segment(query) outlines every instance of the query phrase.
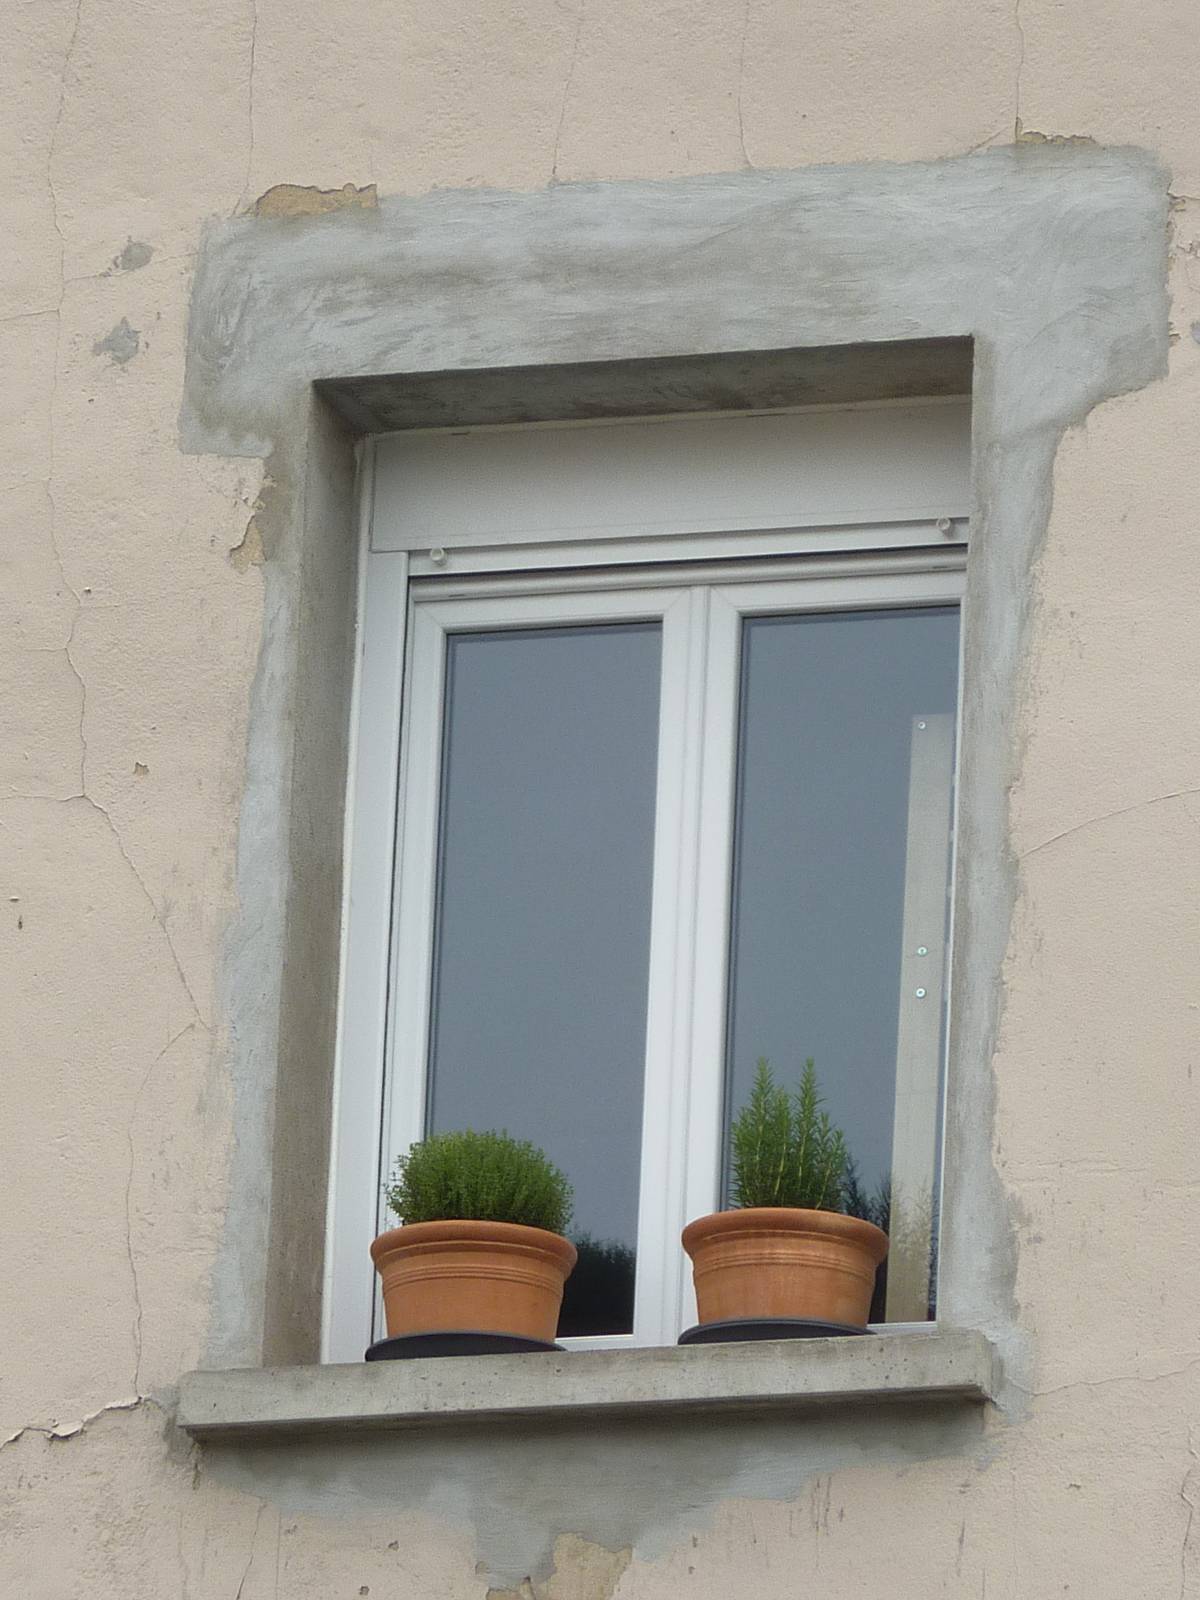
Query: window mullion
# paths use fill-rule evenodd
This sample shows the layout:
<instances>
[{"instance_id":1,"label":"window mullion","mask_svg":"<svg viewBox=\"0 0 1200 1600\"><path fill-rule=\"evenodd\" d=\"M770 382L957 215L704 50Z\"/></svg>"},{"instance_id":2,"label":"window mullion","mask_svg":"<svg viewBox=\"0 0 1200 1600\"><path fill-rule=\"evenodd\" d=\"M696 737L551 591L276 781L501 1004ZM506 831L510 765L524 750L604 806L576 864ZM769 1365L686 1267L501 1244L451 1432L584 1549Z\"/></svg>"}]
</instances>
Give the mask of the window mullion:
<instances>
[{"instance_id":1,"label":"window mullion","mask_svg":"<svg viewBox=\"0 0 1200 1600\"><path fill-rule=\"evenodd\" d=\"M701 749L693 923L694 931L690 993L690 1078L685 1139L687 1161L683 1193L683 1222L711 1211L719 1204L723 1124L730 903L735 791L741 616L719 589L711 589L706 611ZM674 1315L683 1327L695 1321L695 1303L689 1274L684 1273L680 1284Z\"/></svg>"},{"instance_id":2,"label":"window mullion","mask_svg":"<svg viewBox=\"0 0 1200 1600\"><path fill-rule=\"evenodd\" d=\"M708 590L695 586L680 594L664 614L659 766L649 978L643 1135L634 1339L641 1346L673 1342L678 1333L677 1312L684 1276L679 1237L685 1218L688 1151L688 1104L692 1060L691 1023L699 837L699 792L703 756Z\"/></svg>"}]
</instances>

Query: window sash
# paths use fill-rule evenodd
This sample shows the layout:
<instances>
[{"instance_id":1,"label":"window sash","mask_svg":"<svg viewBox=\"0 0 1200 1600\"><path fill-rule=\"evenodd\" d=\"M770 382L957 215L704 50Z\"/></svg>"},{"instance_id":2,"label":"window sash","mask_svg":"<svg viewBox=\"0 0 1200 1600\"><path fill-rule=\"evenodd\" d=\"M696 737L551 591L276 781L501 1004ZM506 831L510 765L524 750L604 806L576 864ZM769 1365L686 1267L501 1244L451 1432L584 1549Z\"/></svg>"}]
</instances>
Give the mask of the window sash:
<instances>
[{"instance_id":1,"label":"window sash","mask_svg":"<svg viewBox=\"0 0 1200 1600\"><path fill-rule=\"evenodd\" d=\"M380 925L379 882L394 879L387 912L393 931L387 958L386 1003L375 1073L343 1056L338 1130L339 1166L331 1245L326 1354L333 1359L356 1359L372 1334L374 1287L364 1246L375 1229L388 1225L381 1189L396 1154L424 1132L446 636L451 632L641 620L662 622L662 669L636 1299L633 1334L571 1340L581 1348L671 1343L695 1315L690 1273L678 1240L683 1224L718 1204L722 1146L722 1106L741 624L747 616L954 603L962 593L962 558L944 550L917 557L798 564L809 577L777 576L778 566L658 569L650 585L596 585L594 573L408 584L404 556L371 557L383 570L368 589L365 625L373 686L365 670L359 721L373 729L370 748L359 738L359 765L379 776L398 754L399 782L391 787L397 870L373 860L375 926ZM345 1006L343 1047L364 1046L381 1021L376 1007L353 1019ZM358 1159L346 1160L352 1140L347 1122L356 1105L374 1129L374 1154L358 1128ZM402 753L389 738L372 694L392 701L392 727L407 730ZM407 631L407 666L396 646Z\"/></svg>"},{"instance_id":2,"label":"window sash","mask_svg":"<svg viewBox=\"0 0 1200 1600\"><path fill-rule=\"evenodd\" d=\"M366 440L360 453L358 637L352 700L343 854L345 869L321 1338L322 1359L358 1361L371 1336L376 1288L366 1248L379 1219L387 1034L395 997L390 993L401 737L408 621L413 598L435 583L442 599L630 588L694 589L709 579L763 589L771 582L886 578L904 588L896 604L942 603L961 596L970 506L967 411L952 406L929 418L930 439L912 441L926 471L923 507L890 489L888 471L876 472L863 445L874 425L891 428L911 407L837 407L843 429L856 437L855 471L827 506L817 507L793 492L808 446L782 461L784 493L767 529L733 516L701 533L690 506L674 527L583 527L591 518L570 482L563 485L561 525L530 543L508 532L488 545L450 525L436 540L415 528L397 541L390 534L406 517L388 469L392 439ZM723 732L703 720L717 704L709 687L711 639L695 625L696 597L689 594L689 646L682 671L686 716L678 731L681 755L705 781L680 823L680 872L708 856L701 848L702 828L714 829L721 804L731 805L736 706L726 706ZM674 1226L684 1212L697 1215L715 1201L720 1140L719 1111L701 1128L700 1088L684 1071L697 1025L712 1028L712 1015L692 1016L676 1014L669 1048L689 1107L688 1122L665 1147L669 1182L687 1160L691 1186L673 1218L660 1220L678 1311L659 1317L660 1337L669 1338L693 1316L690 1280ZM719 923L719 945L707 944L710 972L725 961L728 883L718 885L710 872L676 935L676 965L689 971L683 950ZM871 472L870 509L865 509L860 468ZM846 606L860 606L864 595L845 590ZM650 422L661 444L676 433ZM745 438L750 443L760 419L751 417ZM705 1167L715 1175L703 1184L696 1175ZM717 1105L718 1084L704 1090ZM731 785L722 801L721 772Z\"/></svg>"},{"instance_id":3,"label":"window sash","mask_svg":"<svg viewBox=\"0 0 1200 1600\"><path fill-rule=\"evenodd\" d=\"M414 601L411 613L411 650L404 720L409 731L401 761L396 888L387 1049L390 1068L385 1076L384 1137L377 1227L389 1226L382 1187L397 1155L425 1133L428 1064L447 636L451 633L641 621L660 622L662 639L654 865L651 898L650 966L638 1240L638 1271L633 1334L567 1340L578 1347L660 1343L661 1312L646 1288L669 1253L670 1213L645 1201L665 1187L658 1139L654 1135L660 1105L669 1117L678 1095L665 1081L676 1052L662 1047L673 1031L670 1003L676 907L680 894L677 853L660 845L686 832L685 762L680 733L686 719L686 662L692 598L688 591L661 589L609 593Z\"/></svg>"},{"instance_id":4,"label":"window sash","mask_svg":"<svg viewBox=\"0 0 1200 1600\"><path fill-rule=\"evenodd\" d=\"M703 748L693 941L693 983L685 1001L690 1007L690 1043L693 1063L684 1136L689 1162L683 1223L715 1209L719 1202L723 1164L723 1109L732 899L741 644L743 620L760 616L961 604L964 572L958 570L886 571L800 580L759 580L712 589L707 632L702 724L697 733ZM678 1286L664 1297L664 1340L671 1343L696 1317L690 1271L677 1243ZM945 1069L939 1058L938 1077Z\"/></svg>"}]
</instances>

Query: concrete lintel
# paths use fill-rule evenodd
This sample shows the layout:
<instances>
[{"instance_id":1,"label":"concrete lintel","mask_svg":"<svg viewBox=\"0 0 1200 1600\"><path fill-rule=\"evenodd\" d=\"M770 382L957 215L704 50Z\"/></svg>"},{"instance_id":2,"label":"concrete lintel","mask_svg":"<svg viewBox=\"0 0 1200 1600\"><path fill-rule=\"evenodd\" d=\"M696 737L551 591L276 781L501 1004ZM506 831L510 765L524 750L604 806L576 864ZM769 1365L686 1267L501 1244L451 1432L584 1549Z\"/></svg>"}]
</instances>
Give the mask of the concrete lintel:
<instances>
[{"instance_id":1,"label":"concrete lintel","mask_svg":"<svg viewBox=\"0 0 1200 1600\"><path fill-rule=\"evenodd\" d=\"M994 1349L984 1336L971 1330L855 1337L547 1355L513 1355L284 1368L193 1372L182 1380L177 1422L197 1439L446 1426L536 1418L565 1422L609 1416L655 1417L682 1410L738 1412L903 1402L959 1400L976 1404L995 1398L998 1376Z\"/></svg>"},{"instance_id":2,"label":"concrete lintel","mask_svg":"<svg viewBox=\"0 0 1200 1600\"><path fill-rule=\"evenodd\" d=\"M353 428L364 433L436 426L469 426L739 410L763 410L791 406L969 395L973 355L971 338L944 337L773 351L754 351L562 364L552 366L375 375L320 380L315 386Z\"/></svg>"}]
</instances>

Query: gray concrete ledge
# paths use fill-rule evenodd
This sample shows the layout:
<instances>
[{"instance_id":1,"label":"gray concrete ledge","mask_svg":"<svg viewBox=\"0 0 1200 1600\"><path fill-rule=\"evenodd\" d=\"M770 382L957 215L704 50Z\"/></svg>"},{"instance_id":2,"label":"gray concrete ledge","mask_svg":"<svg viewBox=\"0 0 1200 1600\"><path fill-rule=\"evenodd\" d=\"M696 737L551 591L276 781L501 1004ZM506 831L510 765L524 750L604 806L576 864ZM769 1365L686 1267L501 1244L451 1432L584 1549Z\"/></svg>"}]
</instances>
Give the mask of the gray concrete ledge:
<instances>
[{"instance_id":1,"label":"gray concrete ledge","mask_svg":"<svg viewBox=\"0 0 1200 1600\"><path fill-rule=\"evenodd\" d=\"M387 374L317 380L316 386L355 432L366 433L425 427L570 420L752 409L971 394L973 344L966 336L769 351L725 352L699 356L672 356L484 370Z\"/></svg>"},{"instance_id":2,"label":"gray concrete ledge","mask_svg":"<svg viewBox=\"0 0 1200 1600\"><path fill-rule=\"evenodd\" d=\"M563 1421L619 1416L651 1416L683 1410L739 1412L923 1401L982 1403L994 1397L998 1376L994 1350L984 1335L964 1330L851 1338L592 1352L193 1372L181 1381L177 1422L195 1438L260 1437L278 1434L446 1426L535 1418Z\"/></svg>"}]
</instances>

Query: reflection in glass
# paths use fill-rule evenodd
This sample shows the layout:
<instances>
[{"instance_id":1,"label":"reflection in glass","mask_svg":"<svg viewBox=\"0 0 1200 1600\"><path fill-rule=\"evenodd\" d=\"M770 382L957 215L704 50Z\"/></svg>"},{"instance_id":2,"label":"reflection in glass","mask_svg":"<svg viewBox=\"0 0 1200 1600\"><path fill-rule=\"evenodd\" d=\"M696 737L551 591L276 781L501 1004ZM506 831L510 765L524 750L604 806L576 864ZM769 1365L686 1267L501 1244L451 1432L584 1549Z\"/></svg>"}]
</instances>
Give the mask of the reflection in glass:
<instances>
[{"instance_id":1,"label":"reflection in glass","mask_svg":"<svg viewBox=\"0 0 1200 1600\"><path fill-rule=\"evenodd\" d=\"M828 1113L845 1132L855 1165L860 1212L883 1224L893 1236L888 1316L905 1320L929 1315L937 1212L943 1001L954 717L957 693L958 613L953 606L754 618L743 626L727 1051L726 1123L747 1098L757 1058L768 1057L781 1081L797 1082L805 1057L814 1057ZM883 1284L873 1316L882 1319ZM902 1114L896 1117L899 1065Z\"/></svg>"},{"instance_id":2,"label":"reflection in glass","mask_svg":"<svg viewBox=\"0 0 1200 1600\"><path fill-rule=\"evenodd\" d=\"M580 1263L568 1284L561 1332L630 1332L638 1205L662 630L657 623L456 634L448 639L428 1118L430 1128L497 1128L540 1145L573 1182Z\"/></svg>"}]
</instances>

